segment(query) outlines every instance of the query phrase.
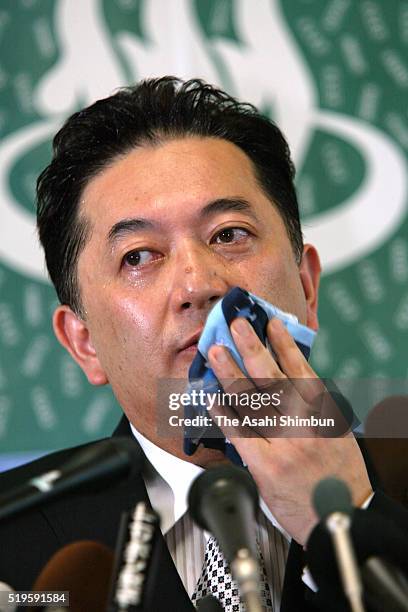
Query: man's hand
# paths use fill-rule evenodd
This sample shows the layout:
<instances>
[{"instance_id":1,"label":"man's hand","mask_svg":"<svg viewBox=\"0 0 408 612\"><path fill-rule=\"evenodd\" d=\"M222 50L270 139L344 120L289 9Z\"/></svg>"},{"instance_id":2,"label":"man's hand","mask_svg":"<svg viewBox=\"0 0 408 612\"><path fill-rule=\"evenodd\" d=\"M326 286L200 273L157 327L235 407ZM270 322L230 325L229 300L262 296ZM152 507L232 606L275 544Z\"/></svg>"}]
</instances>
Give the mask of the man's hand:
<instances>
[{"instance_id":1,"label":"man's hand","mask_svg":"<svg viewBox=\"0 0 408 612\"><path fill-rule=\"evenodd\" d=\"M371 486L363 459L353 435L349 433L342 437L322 437L310 429L308 437L245 437L241 428L241 435L232 441L257 483L261 495L273 514L285 530L300 544L304 544L317 521L311 502L311 498L314 487L324 477L335 476L345 481L351 490L355 505L360 505L371 492ZM249 323L244 318L236 318L230 326L235 344L242 357L246 369L251 379L282 379L286 387L293 378L293 387L298 396L301 416L316 414L315 398L305 396L307 390L324 387L279 319L275 318L269 321L267 331L269 341L276 355L277 361L260 341ZM226 392L233 390L253 387L234 361L227 349L221 346L212 346L209 352L209 362L215 374ZM302 384L302 379L315 379L316 385ZM224 408L218 407L220 415Z\"/></svg>"}]
</instances>

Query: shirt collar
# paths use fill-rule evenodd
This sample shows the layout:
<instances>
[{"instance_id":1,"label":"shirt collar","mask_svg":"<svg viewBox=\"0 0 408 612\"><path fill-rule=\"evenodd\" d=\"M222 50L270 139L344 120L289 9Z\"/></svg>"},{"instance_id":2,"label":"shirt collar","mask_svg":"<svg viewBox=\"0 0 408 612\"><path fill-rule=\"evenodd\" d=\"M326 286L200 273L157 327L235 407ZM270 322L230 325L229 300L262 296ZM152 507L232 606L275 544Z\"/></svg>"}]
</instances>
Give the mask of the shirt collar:
<instances>
[{"instance_id":1,"label":"shirt collar","mask_svg":"<svg viewBox=\"0 0 408 612\"><path fill-rule=\"evenodd\" d=\"M184 515L188 508L188 492L194 480L205 470L201 467L181 459L160 448L145 437L130 424L132 432L142 448L155 473L150 468L146 484L151 502L162 518L162 530L164 534ZM168 509L170 498L172 508Z\"/></svg>"},{"instance_id":2,"label":"shirt collar","mask_svg":"<svg viewBox=\"0 0 408 612\"><path fill-rule=\"evenodd\" d=\"M193 482L204 470L203 468L179 458L162 449L142 435L133 425L129 423L133 434L139 443L150 464L145 475L145 482L150 500L152 505L161 517L161 532L165 535L188 510L188 492ZM290 541L290 536L278 522L262 498L260 498L260 508L271 523Z\"/></svg>"}]
</instances>

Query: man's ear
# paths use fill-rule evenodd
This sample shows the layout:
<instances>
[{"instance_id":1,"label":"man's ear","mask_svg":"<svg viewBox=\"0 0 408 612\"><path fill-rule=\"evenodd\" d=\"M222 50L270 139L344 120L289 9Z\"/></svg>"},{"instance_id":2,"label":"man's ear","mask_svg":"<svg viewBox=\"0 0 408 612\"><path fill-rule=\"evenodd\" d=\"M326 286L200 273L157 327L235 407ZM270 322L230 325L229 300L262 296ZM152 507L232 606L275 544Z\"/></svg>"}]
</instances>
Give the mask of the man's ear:
<instances>
[{"instance_id":1,"label":"man's ear","mask_svg":"<svg viewBox=\"0 0 408 612\"><path fill-rule=\"evenodd\" d=\"M300 276L306 300L307 310L307 325L312 329L317 331L319 326L318 321L318 294L321 270L320 259L317 250L311 244L305 244L304 246L302 258L299 268Z\"/></svg>"},{"instance_id":2,"label":"man's ear","mask_svg":"<svg viewBox=\"0 0 408 612\"><path fill-rule=\"evenodd\" d=\"M63 305L59 305L54 313L53 320L53 326L56 336L59 341L83 370L91 384L96 385L102 385L107 384L108 380L106 375L99 361L92 343L89 330L85 322L74 313L69 306Z\"/></svg>"}]
</instances>

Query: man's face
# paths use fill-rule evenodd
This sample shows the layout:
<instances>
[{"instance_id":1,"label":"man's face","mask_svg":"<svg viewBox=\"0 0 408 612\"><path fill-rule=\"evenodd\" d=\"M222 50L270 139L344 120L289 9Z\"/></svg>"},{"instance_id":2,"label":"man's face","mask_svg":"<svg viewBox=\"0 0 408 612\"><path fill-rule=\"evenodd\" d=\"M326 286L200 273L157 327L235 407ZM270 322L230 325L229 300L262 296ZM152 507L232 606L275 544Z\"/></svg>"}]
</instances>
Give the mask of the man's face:
<instances>
[{"instance_id":1,"label":"man's face","mask_svg":"<svg viewBox=\"0 0 408 612\"><path fill-rule=\"evenodd\" d=\"M245 288L285 310L296 314L301 322L316 327L316 296L310 292L318 287L314 278L309 284L307 261L299 270L281 215L259 186L250 160L237 146L220 139L191 137L167 142L159 146L137 148L118 160L89 182L83 194L80 211L90 224L90 236L79 258L78 273L81 298L86 315L83 323L71 316L69 349L93 384L110 383L118 400L128 417L140 431L156 442L154 417L157 383L159 378L185 378L195 353L197 340L213 304L234 286ZM56 316L53 323L60 338L63 318Z\"/></svg>"}]
</instances>

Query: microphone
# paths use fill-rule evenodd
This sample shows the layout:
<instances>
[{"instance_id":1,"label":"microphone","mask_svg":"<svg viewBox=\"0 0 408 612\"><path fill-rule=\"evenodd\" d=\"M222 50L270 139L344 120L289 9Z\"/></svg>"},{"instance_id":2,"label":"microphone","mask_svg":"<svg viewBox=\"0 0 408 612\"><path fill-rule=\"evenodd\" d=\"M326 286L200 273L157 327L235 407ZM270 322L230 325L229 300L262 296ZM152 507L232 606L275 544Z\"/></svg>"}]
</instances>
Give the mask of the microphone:
<instances>
[{"instance_id":1,"label":"microphone","mask_svg":"<svg viewBox=\"0 0 408 612\"><path fill-rule=\"evenodd\" d=\"M32 478L27 482L0 496L0 520L10 517L24 510L31 508L62 494L89 483L101 482L114 477L124 476L131 471L141 469L142 454L137 444L131 438L111 438L80 448L64 463L57 469L52 470Z\"/></svg>"},{"instance_id":2,"label":"microphone","mask_svg":"<svg viewBox=\"0 0 408 612\"><path fill-rule=\"evenodd\" d=\"M257 612L263 610L260 598L259 571L256 551L254 545L255 541L254 519L259 504L259 500L257 488L250 474L244 469L233 466L221 466L204 471L193 483L188 494L189 510L194 521L202 528L210 532L215 536L226 559L230 565L232 574L240 588L240 592L249 612Z\"/></svg>"},{"instance_id":3,"label":"microphone","mask_svg":"<svg viewBox=\"0 0 408 612\"><path fill-rule=\"evenodd\" d=\"M11 586L4 582L0 581L0 612L16 612L17 608L17 604L9 600L9 595L13 595L15 592Z\"/></svg>"},{"instance_id":4,"label":"microphone","mask_svg":"<svg viewBox=\"0 0 408 612\"><path fill-rule=\"evenodd\" d=\"M365 590L364 595L370 610L381 612L391 610L395 612L406 612L408 608L408 582L404 576L408 576L408 540L405 534L389 519L371 510L354 509L351 526L351 534L357 559L361 569L361 574ZM313 531L307 544L307 560L311 573L319 588L319 595L323 600L337 602L337 609L343 610L345 605L340 586L340 581L330 536L324 524L320 523Z\"/></svg>"},{"instance_id":5,"label":"microphone","mask_svg":"<svg viewBox=\"0 0 408 612\"><path fill-rule=\"evenodd\" d=\"M45 591L62 591L69 592L69 612L100 612L106 609L114 556L112 551L103 544L92 541L78 541L65 546L54 554L45 566L34 583L32 590ZM38 611L38 607L33 609Z\"/></svg>"},{"instance_id":6,"label":"microphone","mask_svg":"<svg viewBox=\"0 0 408 612\"><path fill-rule=\"evenodd\" d=\"M198 612L223 612L222 606L218 600L212 595L208 595L197 602L197 608Z\"/></svg>"},{"instance_id":7,"label":"microphone","mask_svg":"<svg viewBox=\"0 0 408 612\"><path fill-rule=\"evenodd\" d=\"M341 577L344 590L353 612L365 612L362 596L363 590L359 571L350 535L350 529L351 521L350 516L353 509L351 495L348 488L343 481L333 478L326 478L318 483L313 494L313 503L316 513L324 523L331 536Z\"/></svg>"},{"instance_id":8,"label":"microphone","mask_svg":"<svg viewBox=\"0 0 408 612\"><path fill-rule=\"evenodd\" d=\"M107 611L112 612L127 610L147 610L145 603L145 585L151 564L153 551L159 526L159 516L144 502L138 502L132 512L123 512L121 520L115 554L115 560Z\"/></svg>"}]
</instances>

